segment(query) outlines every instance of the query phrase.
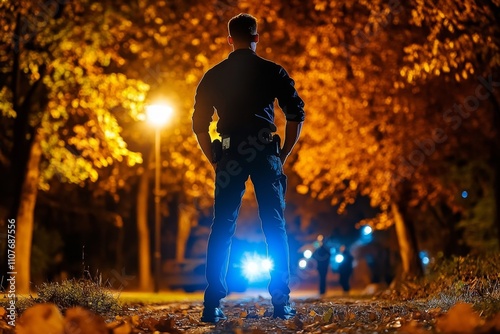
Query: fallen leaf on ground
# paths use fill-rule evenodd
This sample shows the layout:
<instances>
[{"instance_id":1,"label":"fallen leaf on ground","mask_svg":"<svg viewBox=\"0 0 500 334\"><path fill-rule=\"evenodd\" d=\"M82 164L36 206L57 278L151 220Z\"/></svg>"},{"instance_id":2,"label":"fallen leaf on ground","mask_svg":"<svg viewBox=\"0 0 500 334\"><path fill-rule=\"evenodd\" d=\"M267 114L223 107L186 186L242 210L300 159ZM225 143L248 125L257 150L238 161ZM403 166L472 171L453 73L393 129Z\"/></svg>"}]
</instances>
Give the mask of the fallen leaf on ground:
<instances>
[{"instance_id":1,"label":"fallen leaf on ground","mask_svg":"<svg viewBox=\"0 0 500 334\"><path fill-rule=\"evenodd\" d=\"M478 314L474 311L471 304L465 303L456 303L447 313L437 320L437 324L436 325L439 330L444 333L474 333L477 327L479 327L482 323L482 321Z\"/></svg>"},{"instance_id":2,"label":"fallen leaf on ground","mask_svg":"<svg viewBox=\"0 0 500 334\"><path fill-rule=\"evenodd\" d=\"M115 334L130 334L132 331L132 327L128 322L124 321L123 322L119 322L108 324L107 327L112 330L111 331L110 333Z\"/></svg>"},{"instance_id":3,"label":"fallen leaf on ground","mask_svg":"<svg viewBox=\"0 0 500 334\"><path fill-rule=\"evenodd\" d=\"M255 311L252 311L248 312L248 313L245 318L248 319L258 319L259 317L259 316Z\"/></svg>"},{"instance_id":4,"label":"fallen leaf on ground","mask_svg":"<svg viewBox=\"0 0 500 334\"><path fill-rule=\"evenodd\" d=\"M425 330L424 330L418 322L414 320L411 321L401 327L399 331L402 334L424 334L429 332Z\"/></svg>"},{"instance_id":5,"label":"fallen leaf on ground","mask_svg":"<svg viewBox=\"0 0 500 334\"><path fill-rule=\"evenodd\" d=\"M65 334L107 334L108 330L105 324L104 320L101 316L97 315L90 311L81 307L72 307L67 310L64 323Z\"/></svg>"},{"instance_id":6,"label":"fallen leaf on ground","mask_svg":"<svg viewBox=\"0 0 500 334\"><path fill-rule=\"evenodd\" d=\"M161 332L177 333L181 332L176 328L175 318L170 316L162 319L155 325L155 329Z\"/></svg>"},{"instance_id":7,"label":"fallen leaf on ground","mask_svg":"<svg viewBox=\"0 0 500 334\"><path fill-rule=\"evenodd\" d=\"M500 332L500 313L498 313L488 321L485 325L485 331L489 333L496 333Z\"/></svg>"},{"instance_id":8,"label":"fallen leaf on ground","mask_svg":"<svg viewBox=\"0 0 500 334\"><path fill-rule=\"evenodd\" d=\"M236 319L223 321L223 328L226 330L233 330L238 328L239 327L243 326L243 319L239 318Z\"/></svg>"},{"instance_id":9,"label":"fallen leaf on ground","mask_svg":"<svg viewBox=\"0 0 500 334\"><path fill-rule=\"evenodd\" d=\"M331 321L333 314L333 309L331 308L329 308L327 312L324 313L323 318L323 323L329 323Z\"/></svg>"},{"instance_id":10,"label":"fallen leaf on ground","mask_svg":"<svg viewBox=\"0 0 500 334\"><path fill-rule=\"evenodd\" d=\"M326 325L321 327L321 331L322 330L326 332L330 332L329 331L337 328L337 324L333 323Z\"/></svg>"},{"instance_id":11,"label":"fallen leaf on ground","mask_svg":"<svg viewBox=\"0 0 500 334\"><path fill-rule=\"evenodd\" d=\"M54 334L61 334L64 330L64 319L58 308L53 304L38 304L27 309L21 316L16 326L16 333L23 334L45 334L49 333Z\"/></svg>"}]
</instances>

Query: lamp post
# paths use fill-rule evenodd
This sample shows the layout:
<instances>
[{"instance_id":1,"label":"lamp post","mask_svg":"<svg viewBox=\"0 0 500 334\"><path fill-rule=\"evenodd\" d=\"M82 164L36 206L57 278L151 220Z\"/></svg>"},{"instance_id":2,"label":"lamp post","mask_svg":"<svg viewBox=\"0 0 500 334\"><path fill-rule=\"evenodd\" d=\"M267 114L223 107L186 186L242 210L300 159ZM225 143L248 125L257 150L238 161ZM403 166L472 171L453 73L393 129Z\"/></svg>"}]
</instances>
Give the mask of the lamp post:
<instances>
[{"instance_id":1,"label":"lamp post","mask_svg":"<svg viewBox=\"0 0 500 334\"><path fill-rule=\"evenodd\" d=\"M161 198L160 179L160 170L161 166L160 155L160 130L168 121L172 114L172 109L170 106L163 104L148 105L146 109L148 122L155 128L155 185L154 190L155 212L155 217L154 224L155 222L154 257L154 292L159 292L161 260L161 211L160 202Z\"/></svg>"}]
</instances>

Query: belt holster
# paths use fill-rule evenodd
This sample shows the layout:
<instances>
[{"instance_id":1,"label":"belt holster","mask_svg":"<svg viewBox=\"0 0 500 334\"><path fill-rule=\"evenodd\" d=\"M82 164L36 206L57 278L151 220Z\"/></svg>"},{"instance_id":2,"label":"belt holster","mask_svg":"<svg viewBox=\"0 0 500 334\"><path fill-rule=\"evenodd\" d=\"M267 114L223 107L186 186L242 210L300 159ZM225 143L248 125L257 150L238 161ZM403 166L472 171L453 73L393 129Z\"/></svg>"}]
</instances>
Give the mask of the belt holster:
<instances>
[{"instance_id":1,"label":"belt holster","mask_svg":"<svg viewBox=\"0 0 500 334\"><path fill-rule=\"evenodd\" d=\"M222 147L222 143L219 139L215 139L212 143L212 163L216 163L220 161L222 157L223 150Z\"/></svg>"},{"instance_id":2,"label":"belt holster","mask_svg":"<svg viewBox=\"0 0 500 334\"><path fill-rule=\"evenodd\" d=\"M281 148L281 140L279 135L278 134L274 134L272 138L273 148L273 153L277 156L281 155L280 154Z\"/></svg>"},{"instance_id":3,"label":"belt holster","mask_svg":"<svg viewBox=\"0 0 500 334\"><path fill-rule=\"evenodd\" d=\"M220 161L222 154L237 153L237 147L242 143L248 140L248 136L236 136L222 135L222 141L216 139L212 144L212 149L214 154L214 159L217 158L218 160L214 162ZM280 155L281 147L281 140L279 134L274 134L268 133L268 136L265 137L261 135L254 135L254 137L259 137L259 145L264 145L266 153L271 154L278 156Z\"/></svg>"}]
</instances>

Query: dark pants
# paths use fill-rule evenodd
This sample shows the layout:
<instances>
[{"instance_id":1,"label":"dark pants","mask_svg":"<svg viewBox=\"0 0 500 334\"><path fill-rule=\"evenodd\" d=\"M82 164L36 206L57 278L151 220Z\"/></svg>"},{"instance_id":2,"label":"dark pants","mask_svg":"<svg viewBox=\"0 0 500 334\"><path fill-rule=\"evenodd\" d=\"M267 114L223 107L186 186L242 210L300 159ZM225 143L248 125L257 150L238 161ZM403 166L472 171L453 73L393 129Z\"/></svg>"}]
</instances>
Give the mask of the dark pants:
<instances>
[{"instance_id":1,"label":"dark pants","mask_svg":"<svg viewBox=\"0 0 500 334\"><path fill-rule=\"evenodd\" d=\"M265 149L245 157L236 153L223 155L222 160L217 164L215 193L214 218L208 242L206 272L206 276L208 285L205 291L204 302L204 307L218 307L220 300L227 296L227 288L225 278L227 272L231 240L236 228L236 222L245 189L245 181L250 177L253 183L258 204L262 227L266 240L268 251L268 256L273 260L273 267L270 273L271 279L268 287L272 300L273 305L282 305L288 303L290 290L289 285L289 249L284 216L285 201L284 196L286 178L282 171L282 165L279 157Z\"/></svg>"},{"instance_id":2,"label":"dark pants","mask_svg":"<svg viewBox=\"0 0 500 334\"><path fill-rule=\"evenodd\" d=\"M350 289L350 280L351 272L340 272L339 278L339 282L344 292L348 292Z\"/></svg>"},{"instance_id":3,"label":"dark pants","mask_svg":"<svg viewBox=\"0 0 500 334\"><path fill-rule=\"evenodd\" d=\"M318 267L319 283L319 293L321 294L325 294L326 292L326 280L328 271L328 267Z\"/></svg>"}]
</instances>

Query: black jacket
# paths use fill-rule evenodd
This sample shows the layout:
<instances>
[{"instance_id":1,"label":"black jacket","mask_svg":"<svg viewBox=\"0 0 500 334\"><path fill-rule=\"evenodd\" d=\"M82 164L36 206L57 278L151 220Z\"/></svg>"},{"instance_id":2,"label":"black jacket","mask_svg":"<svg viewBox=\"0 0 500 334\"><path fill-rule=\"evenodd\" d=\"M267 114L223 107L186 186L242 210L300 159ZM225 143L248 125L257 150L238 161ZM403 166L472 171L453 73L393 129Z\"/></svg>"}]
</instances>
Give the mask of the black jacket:
<instances>
[{"instance_id":1,"label":"black jacket","mask_svg":"<svg viewBox=\"0 0 500 334\"><path fill-rule=\"evenodd\" d=\"M219 117L217 131L221 134L254 134L263 129L269 129L271 133L277 131L274 122L274 101L277 100L288 121L302 122L305 117L303 100L299 96L294 86L294 82L282 66L258 56L250 49L238 49L229 54L228 58L215 66L206 73L198 85L195 98L193 121L193 129L195 133L207 132L215 110Z\"/></svg>"}]
</instances>

